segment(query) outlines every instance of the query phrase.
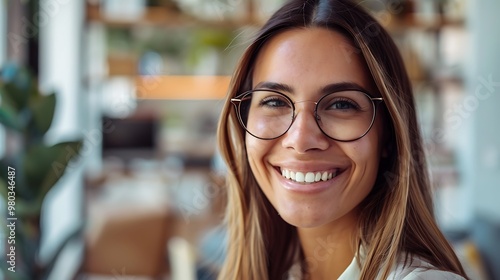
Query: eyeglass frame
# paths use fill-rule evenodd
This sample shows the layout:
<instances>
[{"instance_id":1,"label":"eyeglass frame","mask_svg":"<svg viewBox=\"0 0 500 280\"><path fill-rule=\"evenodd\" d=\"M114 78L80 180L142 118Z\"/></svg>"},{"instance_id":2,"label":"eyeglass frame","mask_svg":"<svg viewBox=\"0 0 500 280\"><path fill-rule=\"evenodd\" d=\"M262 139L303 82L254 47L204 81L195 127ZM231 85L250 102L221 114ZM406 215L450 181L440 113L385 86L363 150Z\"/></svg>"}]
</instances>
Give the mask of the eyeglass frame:
<instances>
[{"instance_id":1,"label":"eyeglass frame","mask_svg":"<svg viewBox=\"0 0 500 280\"><path fill-rule=\"evenodd\" d=\"M309 101L315 104L314 115L315 121L318 127L323 134L329 138L335 141L342 142L352 142L360 139L364 137L371 129L375 121L377 112L378 105L385 100L381 97L373 97L367 92L358 88L347 88L345 89L337 90L324 95L316 101ZM261 140L274 140L286 134L292 126L296 118L295 109L295 104L298 103L307 102L307 100L299 101L294 101L289 97L285 94L277 90L264 88L259 90L258 88L243 92L235 97L230 99L230 101L234 106L240 124L244 129L244 130L254 137ZM318 122L320 118L317 112L318 110L318 105L323 99L332 94L345 91L355 91L363 93L371 102L374 110L373 114L372 119L369 126L365 132L360 136L354 139L350 140L341 140L334 138L329 135L323 130ZM284 97L292 106L292 120L290 124L286 130L282 133L276 137L268 138L259 137L254 134L247 129L246 125L243 121L240 110L240 106L243 100L242 97L257 91L263 91L272 92L280 95Z\"/></svg>"}]
</instances>

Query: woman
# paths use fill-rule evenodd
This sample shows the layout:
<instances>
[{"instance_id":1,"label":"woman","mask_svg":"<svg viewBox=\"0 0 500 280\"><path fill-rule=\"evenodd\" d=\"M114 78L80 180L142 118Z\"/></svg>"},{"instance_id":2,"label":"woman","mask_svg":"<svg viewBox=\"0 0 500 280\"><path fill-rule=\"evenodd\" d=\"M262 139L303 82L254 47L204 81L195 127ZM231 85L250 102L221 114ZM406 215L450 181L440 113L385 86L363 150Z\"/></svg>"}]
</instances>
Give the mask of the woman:
<instances>
[{"instance_id":1,"label":"woman","mask_svg":"<svg viewBox=\"0 0 500 280\"><path fill-rule=\"evenodd\" d=\"M271 17L244 54L234 75L219 125L219 149L228 166L228 205L226 216L228 231L227 257L218 279L462 279L466 277L460 263L434 220L430 189L423 149L416 118L411 86L396 46L380 25L357 5L345 0L291 0Z\"/></svg>"}]
</instances>

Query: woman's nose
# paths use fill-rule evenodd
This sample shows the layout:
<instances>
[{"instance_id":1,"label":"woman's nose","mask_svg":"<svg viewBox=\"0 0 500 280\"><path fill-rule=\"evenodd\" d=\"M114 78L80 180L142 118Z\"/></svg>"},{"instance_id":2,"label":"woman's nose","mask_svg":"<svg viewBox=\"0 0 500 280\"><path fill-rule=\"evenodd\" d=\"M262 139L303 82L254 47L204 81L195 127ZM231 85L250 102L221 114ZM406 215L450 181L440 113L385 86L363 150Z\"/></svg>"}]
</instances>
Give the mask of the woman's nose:
<instances>
[{"instance_id":1,"label":"woman's nose","mask_svg":"<svg viewBox=\"0 0 500 280\"><path fill-rule=\"evenodd\" d=\"M291 148L300 153L304 153L313 150L326 150L330 145L330 140L319 128L315 118L316 118L314 110L306 110L304 109L297 112L293 122L291 126L285 135L283 135L282 144L284 148Z\"/></svg>"}]
</instances>

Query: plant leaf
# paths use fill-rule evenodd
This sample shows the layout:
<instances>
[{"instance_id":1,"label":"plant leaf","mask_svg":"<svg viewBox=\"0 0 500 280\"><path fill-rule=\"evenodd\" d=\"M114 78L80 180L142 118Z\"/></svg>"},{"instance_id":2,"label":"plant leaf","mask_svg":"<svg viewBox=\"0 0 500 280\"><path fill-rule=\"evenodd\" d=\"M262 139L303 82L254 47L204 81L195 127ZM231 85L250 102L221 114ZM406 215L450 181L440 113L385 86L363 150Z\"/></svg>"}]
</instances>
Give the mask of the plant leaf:
<instances>
[{"instance_id":1,"label":"plant leaf","mask_svg":"<svg viewBox=\"0 0 500 280\"><path fill-rule=\"evenodd\" d=\"M4 196L5 201L7 201L8 193L7 189L7 185L6 181L2 178L0 178L0 194L3 198Z\"/></svg>"},{"instance_id":2,"label":"plant leaf","mask_svg":"<svg viewBox=\"0 0 500 280\"><path fill-rule=\"evenodd\" d=\"M67 168L70 161L78 156L82 143L81 141L75 141L71 142L64 142L49 147L42 145L37 145L31 148L27 153L23 161L24 170L25 172L27 185L30 187L31 191L38 200L43 200L45 195L62 176Z\"/></svg>"},{"instance_id":3,"label":"plant leaf","mask_svg":"<svg viewBox=\"0 0 500 280\"><path fill-rule=\"evenodd\" d=\"M60 162L52 162L51 166L52 172L48 173L43 182L39 195L39 199L43 199L43 197L58 181L66 171L76 169L77 163L80 157L80 151L83 145L83 141L75 141L71 142L66 142L55 145L59 147L64 147L64 153L63 151L64 159L61 155Z\"/></svg>"},{"instance_id":4,"label":"plant leaf","mask_svg":"<svg viewBox=\"0 0 500 280\"><path fill-rule=\"evenodd\" d=\"M10 128L15 130L19 130L20 129L20 125L17 119L17 117L14 110L12 110L12 108L4 106L4 104L3 103L0 107L0 124L3 124L5 127Z\"/></svg>"},{"instance_id":5,"label":"plant leaf","mask_svg":"<svg viewBox=\"0 0 500 280\"><path fill-rule=\"evenodd\" d=\"M30 98L30 103L29 105L32 111L33 115L33 120L34 124L40 135L44 135L50 127L53 119L56 105L56 95L53 93L49 95L41 95L34 97Z\"/></svg>"},{"instance_id":6,"label":"plant leaf","mask_svg":"<svg viewBox=\"0 0 500 280\"><path fill-rule=\"evenodd\" d=\"M18 119L18 111L16 107L13 103L9 96L6 92L6 88L5 90L0 83L0 123L4 125L9 128L17 130L21 130L21 125Z\"/></svg>"},{"instance_id":7,"label":"plant leaf","mask_svg":"<svg viewBox=\"0 0 500 280\"><path fill-rule=\"evenodd\" d=\"M12 102L13 106L19 111L23 108L27 106L30 93L33 92L34 86L34 82L32 77L28 71L20 69L16 74L11 81L8 81L3 84L3 87L5 91L4 93Z\"/></svg>"}]
</instances>

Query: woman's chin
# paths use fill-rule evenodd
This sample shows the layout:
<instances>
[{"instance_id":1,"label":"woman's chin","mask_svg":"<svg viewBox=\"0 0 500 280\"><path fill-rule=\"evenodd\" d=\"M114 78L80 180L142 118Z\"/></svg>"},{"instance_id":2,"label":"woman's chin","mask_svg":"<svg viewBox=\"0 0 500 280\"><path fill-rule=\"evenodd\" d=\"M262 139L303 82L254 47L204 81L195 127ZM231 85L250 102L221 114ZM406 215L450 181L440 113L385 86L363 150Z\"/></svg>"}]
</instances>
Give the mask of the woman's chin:
<instances>
[{"instance_id":1,"label":"woman's chin","mask_svg":"<svg viewBox=\"0 0 500 280\"><path fill-rule=\"evenodd\" d=\"M324 217L319 213L308 213L308 211L296 210L288 210L283 211L279 211L279 214L283 220L289 224L298 228L311 228L318 227L327 223L328 223L328 218Z\"/></svg>"}]
</instances>

